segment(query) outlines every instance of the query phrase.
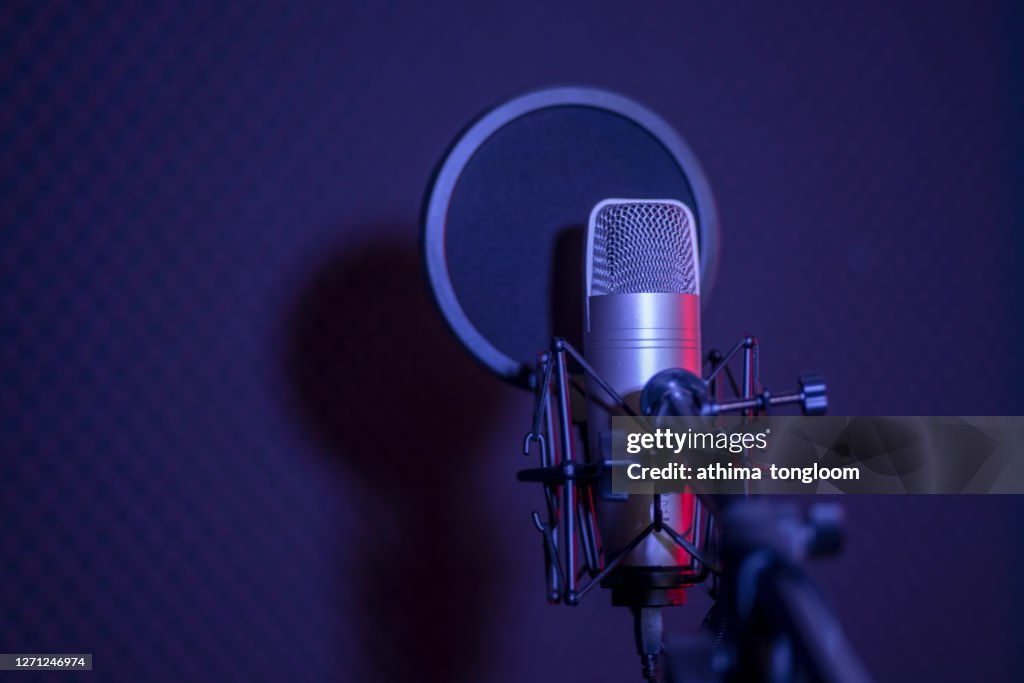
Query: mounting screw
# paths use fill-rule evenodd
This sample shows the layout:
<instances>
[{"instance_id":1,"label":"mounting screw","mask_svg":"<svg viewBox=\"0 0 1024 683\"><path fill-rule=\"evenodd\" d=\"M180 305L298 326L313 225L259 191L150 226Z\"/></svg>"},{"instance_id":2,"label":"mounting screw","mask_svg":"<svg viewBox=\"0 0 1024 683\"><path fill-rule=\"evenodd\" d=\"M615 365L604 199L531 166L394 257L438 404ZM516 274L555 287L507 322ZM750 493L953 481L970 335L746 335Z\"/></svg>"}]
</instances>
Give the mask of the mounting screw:
<instances>
[{"instance_id":1,"label":"mounting screw","mask_svg":"<svg viewBox=\"0 0 1024 683\"><path fill-rule=\"evenodd\" d=\"M755 397L757 404L757 409L760 411L767 411L771 405L771 395L769 391L765 390Z\"/></svg>"},{"instance_id":2,"label":"mounting screw","mask_svg":"<svg viewBox=\"0 0 1024 683\"><path fill-rule=\"evenodd\" d=\"M563 462L562 467L562 473L566 480L570 480L575 479L576 473L575 462L568 460Z\"/></svg>"}]
</instances>

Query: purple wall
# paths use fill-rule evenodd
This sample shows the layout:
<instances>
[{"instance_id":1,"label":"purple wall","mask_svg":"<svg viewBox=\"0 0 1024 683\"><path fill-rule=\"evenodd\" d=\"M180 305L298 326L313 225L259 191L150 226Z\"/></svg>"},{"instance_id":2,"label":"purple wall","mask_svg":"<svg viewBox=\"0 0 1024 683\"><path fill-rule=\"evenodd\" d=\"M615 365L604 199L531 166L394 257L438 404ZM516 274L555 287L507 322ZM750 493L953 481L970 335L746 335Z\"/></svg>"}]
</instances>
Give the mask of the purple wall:
<instances>
[{"instance_id":1,"label":"purple wall","mask_svg":"<svg viewBox=\"0 0 1024 683\"><path fill-rule=\"evenodd\" d=\"M108 12L97 4L5 3L0 9L0 179L0 521L0 651L94 651L97 671L81 680L272 680L403 681L634 680L637 672L628 618L599 595L575 611L543 604L538 536L527 519L540 494L513 481L530 407L526 395L489 379L449 336L425 292L415 247L420 203L431 169L457 130L482 108L527 89L556 83L584 83L621 91L671 120L698 154L715 189L723 225L721 270L704 323L706 343L724 345L749 330L764 344L766 383L785 386L803 368L827 374L834 414L1020 414L1022 243L1021 9L972 3L863 3L845 10L816 4L711 8L695 3L522 2L498 8L489 3L404 3L386 8L365 3L156 4ZM878 680L1019 681L1023 596L1017 585L1024 506L1016 498L844 499L851 520L849 551L815 570ZM702 619L705 601L672 613L670 626L687 629ZM398 390L410 399L398 421L385 413ZM572 658L556 656L547 645L565 633Z\"/></svg>"}]
</instances>

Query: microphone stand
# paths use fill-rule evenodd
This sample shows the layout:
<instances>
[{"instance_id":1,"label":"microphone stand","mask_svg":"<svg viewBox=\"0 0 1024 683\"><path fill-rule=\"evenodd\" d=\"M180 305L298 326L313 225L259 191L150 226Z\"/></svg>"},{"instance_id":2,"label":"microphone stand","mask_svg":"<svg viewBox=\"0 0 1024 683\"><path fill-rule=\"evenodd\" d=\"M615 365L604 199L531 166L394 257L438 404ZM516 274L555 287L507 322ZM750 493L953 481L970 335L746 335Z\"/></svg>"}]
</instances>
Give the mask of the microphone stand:
<instances>
[{"instance_id":1,"label":"microphone stand","mask_svg":"<svg viewBox=\"0 0 1024 683\"><path fill-rule=\"evenodd\" d=\"M833 683L869 683L871 679L844 634L838 620L802 566L804 559L836 553L842 544L841 509L837 504L812 504L804 516L797 505L748 499L733 503L723 512L722 559L723 572L717 601L707 619L705 632L668 642L665 653L668 683L716 683L809 681Z\"/></svg>"}]
</instances>

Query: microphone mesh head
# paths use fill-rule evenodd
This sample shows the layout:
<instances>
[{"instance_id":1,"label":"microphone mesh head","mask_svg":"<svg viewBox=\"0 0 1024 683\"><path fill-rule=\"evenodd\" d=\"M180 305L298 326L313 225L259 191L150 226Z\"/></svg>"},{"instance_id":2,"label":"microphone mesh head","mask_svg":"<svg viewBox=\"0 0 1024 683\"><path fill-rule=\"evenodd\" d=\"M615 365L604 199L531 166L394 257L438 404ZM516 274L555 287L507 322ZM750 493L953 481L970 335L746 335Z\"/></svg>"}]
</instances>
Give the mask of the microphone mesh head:
<instances>
[{"instance_id":1,"label":"microphone mesh head","mask_svg":"<svg viewBox=\"0 0 1024 683\"><path fill-rule=\"evenodd\" d=\"M694 228L690 212L677 202L621 200L604 203L591 217L593 237L591 295L638 293L666 293L699 294L699 272Z\"/></svg>"}]
</instances>

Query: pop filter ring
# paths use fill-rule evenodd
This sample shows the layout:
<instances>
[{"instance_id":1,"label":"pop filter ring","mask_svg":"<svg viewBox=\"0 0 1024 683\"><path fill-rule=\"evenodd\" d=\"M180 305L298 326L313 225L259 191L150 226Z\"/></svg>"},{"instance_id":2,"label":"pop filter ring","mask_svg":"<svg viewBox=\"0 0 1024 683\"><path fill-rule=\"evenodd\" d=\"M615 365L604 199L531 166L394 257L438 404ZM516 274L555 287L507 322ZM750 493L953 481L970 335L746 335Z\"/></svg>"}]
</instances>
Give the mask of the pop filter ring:
<instances>
[{"instance_id":1,"label":"pop filter ring","mask_svg":"<svg viewBox=\"0 0 1024 683\"><path fill-rule=\"evenodd\" d=\"M426 271L435 300L452 331L466 348L494 374L523 388L530 389L535 363L512 358L479 332L460 304L453 285L446 255L445 240L449 207L459 178L478 149L495 133L517 119L540 110L558 107L588 107L612 113L632 122L660 143L674 160L691 188L696 206L692 207L696 215L700 262L702 302L706 302L714 281L718 255L718 215L709 184L695 156L683 140L667 122L635 101L614 93L590 87L554 87L530 92L506 102L482 114L456 139L432 177L423 208L421 246Z\"/></svg>"}]
</instances>

